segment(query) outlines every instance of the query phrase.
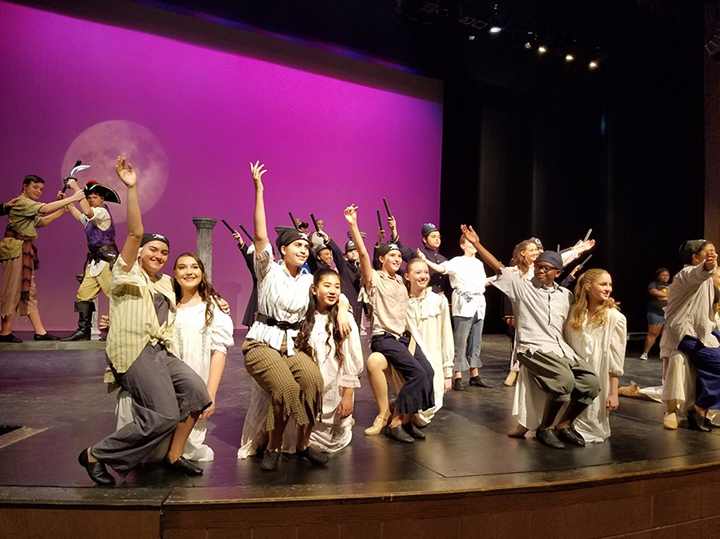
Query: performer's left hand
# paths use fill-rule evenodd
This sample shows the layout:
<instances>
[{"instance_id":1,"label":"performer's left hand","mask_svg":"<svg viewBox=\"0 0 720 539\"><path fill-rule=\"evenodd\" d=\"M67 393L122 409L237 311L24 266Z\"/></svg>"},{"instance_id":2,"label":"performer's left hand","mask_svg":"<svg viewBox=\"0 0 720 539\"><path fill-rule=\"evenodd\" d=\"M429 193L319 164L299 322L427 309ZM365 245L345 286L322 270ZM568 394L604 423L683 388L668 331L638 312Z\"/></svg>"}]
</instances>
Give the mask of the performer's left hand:
<instances>
[{"instance_id":1,"label":"performer's left hand","mask_svg":"<svg viewBox=\"0 0 720 539\"><path fill-rule=\"evenodd\" d=\"M606 410L609 411L613 411L619 408L619 398L617 394L613 395L614 394L611 394L607 397L606 402Z\"/></svg>"},{"instance_id":2,"label":"performer's left hand","mask_svg":"<svg viewBox=\"0 0 720 539\"><path fill-rule=\"evenodd\" d=\"M353 413L354 407L354 401L353 397L354 391L350 388L345 388L340 403L338 407L338 414L343 418L347 417Z\"/></svg>"},{"instance_id":3,"label":"performer's left hand","mask_svg":"<svg viewBox=\"0 0 720 539\"><path fill-rule=\"evenodd\" d=\"M198 419L200 420L204 419L207 419L214 413L215 409L215 400L213 397L213 401L211 405L202 412Z\"/></svg>"},{"instance_id":4,"label":"performer's left hand","mask_svg":"<svg viewBox=\"0 0 720 539\"><path fill-rule=\"evenodd\" d=\"M123 157L119 156L116 163L116 172L118 176L125 185L129 188L136 186L137 180L137 176L135 171L132 165Z\"/></svg>"},{"instance_id":5,"label":"performer's left hand","mask_svg":"<svg viewBox=\"0 0 720 539\"><path fill-rule=\"evenodd\" d=\"M450 378L445 378L444 381L444 393L448 393L452 388L452 379Z\"/></svg>"},{"instance_id":6,"label":"performer's left hand","mask_svg":"<svg viewBox=\"0 0 720 539\"><path fill-rule=\"evenodd\" d=\"M342 338L346 338L351 333L352 327L350 324L350 315L348 310L343 308L339 308L337 315L337 322L339 331Z\"/></svg>"},{"instance_id":7,"label":"performer's left hand","mask_svg":"<svg viewBox=\"0 0 720 539\"><path fill-rule=\"evenodd\" d=\"M231 312L229 303L221 297L217 302L218 306L223 313L229 316Z\"/></svg>"}]
</instances>

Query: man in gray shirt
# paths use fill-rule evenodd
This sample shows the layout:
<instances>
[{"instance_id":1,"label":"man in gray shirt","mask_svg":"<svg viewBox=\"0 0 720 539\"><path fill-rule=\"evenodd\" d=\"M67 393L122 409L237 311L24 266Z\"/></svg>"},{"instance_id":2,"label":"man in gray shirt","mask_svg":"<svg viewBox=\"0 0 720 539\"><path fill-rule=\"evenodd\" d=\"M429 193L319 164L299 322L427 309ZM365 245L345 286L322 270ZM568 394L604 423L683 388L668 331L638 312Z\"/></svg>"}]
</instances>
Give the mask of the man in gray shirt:
<instances>
[{"instance_id":1,"label":"man in gray shirt","mask_svg":"<svg viewBox=\"0 0 720 539\"><path fill-rule=\"evenodd\" d=\"M586 443L571 427L574 420L597 396L600 390L598 377L587 362L577 356L563 338L563 328L574 299L571 293L554 282L564 266L559 252L544 251L535 262L535 275L531 281L523 279L509 268L505 268L480 242L474 230L463 225L462 230L468 240L474 245L483 261L500 274L493 284L507 295L513 305L516 320L517 342L517 357L532 378L547 395L542 421L536 432L536 440L552 448L563 449L566 443L582 446ZM557 416L564 404L569 402L565 412L553 430Z\"/></svg>"}]
</instances>

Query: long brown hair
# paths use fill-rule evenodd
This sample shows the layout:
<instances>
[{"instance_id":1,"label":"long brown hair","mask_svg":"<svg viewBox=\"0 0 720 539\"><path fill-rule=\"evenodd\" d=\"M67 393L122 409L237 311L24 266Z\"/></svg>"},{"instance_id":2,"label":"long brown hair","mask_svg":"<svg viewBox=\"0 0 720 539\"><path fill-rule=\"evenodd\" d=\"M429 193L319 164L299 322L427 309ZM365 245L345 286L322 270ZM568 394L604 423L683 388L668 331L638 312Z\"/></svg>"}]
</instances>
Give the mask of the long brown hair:
<instances>
[{"instance_id":1,"label":"long brown hair","mask_svg":"<svg viewBox=\"0 0 720 539\"><path fill-rule=\"evenodd\" d=\"M517 244L513 250L511 265L517 266L521 274L527 273L529 266L522 253L529 245L533 244L537 245L534 239L528 239L524 240Z\"/></svg>"},{"instance_id":2,"label":"long brown hair","mask_svg":"<svg viewBox=\"0 0 720 539\"><path fill-rule=\"evenodd\" d=\"M593 283L604 274L609 274L606 270L598 268L594 268L585 272L578 278L574 292L576 300L570 321L570 326L571 330L579 332L583 330L583 324L588 308L588 293L585 285ZM610 296L608 299L602 302L598 307L592 317L587 321L589 325L600 327L604 325L607 321L607 309L615 309L619 310L619 303Z\"/></svg>"},{"instance_id":3,"label":"long brown hair","mask_svg":"<svg viewBox=\"0 0 720 539\"><path fill-rule=\"evenodd\" d=\"M206 304L205 315L205 327L209 327L212 323L214 319L214 313L215 303L220 299L222 299L220 294L214 289L208 280L203 262L196 253L190 252L186 252L179 255L175 261L173 268L175 270L181 257L190 257L196 261L202 273L198 292L202 301ZM182 292L181 286L173 276L173 287L177 299L181 298Z\"/></svg>"},{"instance_id":4,"label":"long brown hair","mask_svg":"<svg viewBox=\"0 0 720 539\"><path fill-rule=\"evenodd\" d=\"M295 338L295 348L314 358L314 352L311 343L311 336L315 322L315 314L317 311L317 303L315 295L311 289L309 292L309 301L307 310L305 316L301 322L297 336ZM328 310L327 323L325 329L327 337L326 346L330 346L330 340L332 337L335 347L335 358L340 368L345 360L341 344L343 339L340 333L337 322L337 317L339 306L339 301ZM326 276L334 275L340 282L339 274L334 269L324 268L315 272L313 283L313 287L317 288Z\"/></svg>"}]
</instances>

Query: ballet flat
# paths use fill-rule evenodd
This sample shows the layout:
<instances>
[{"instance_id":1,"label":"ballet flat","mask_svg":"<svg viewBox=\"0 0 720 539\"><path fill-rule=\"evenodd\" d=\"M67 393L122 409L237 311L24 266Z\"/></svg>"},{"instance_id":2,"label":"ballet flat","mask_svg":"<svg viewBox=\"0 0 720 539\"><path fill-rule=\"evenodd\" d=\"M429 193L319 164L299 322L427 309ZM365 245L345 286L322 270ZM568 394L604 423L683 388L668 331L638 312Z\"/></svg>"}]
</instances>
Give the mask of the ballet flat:
<instances>
[{"instance_id":1,"label":"ballet flat","mask_svg":"<svg viewBox=\"0 0 720 539\"><path fill-rule=\"evenodd\" d=\"M384 418L378 415L376 417L372 426L365 429L364 434L368 436L372 436L379 435L387 424L388 418Z\"/></svg>"}]
</instances>

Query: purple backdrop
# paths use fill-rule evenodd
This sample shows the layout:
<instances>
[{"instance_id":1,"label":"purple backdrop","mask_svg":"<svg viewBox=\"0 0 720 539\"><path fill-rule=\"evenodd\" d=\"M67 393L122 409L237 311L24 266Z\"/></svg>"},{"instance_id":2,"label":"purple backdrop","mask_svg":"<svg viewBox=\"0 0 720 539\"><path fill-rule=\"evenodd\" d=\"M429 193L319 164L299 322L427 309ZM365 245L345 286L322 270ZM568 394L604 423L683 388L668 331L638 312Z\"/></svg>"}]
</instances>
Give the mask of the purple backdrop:
<instances>
[{"instance_id":1,"label":"purple backdrop","mask_svg":"<svg viewBox=\"0 0 720 539\"><path fill-rule=\"evenodd\" d=\"M34 172L47 180L45 201L50 201L75 159L82 159L93 167L80 175L82 180L95 179L111 184L124 194L111 166L117 154L124 153L138 168L145 229L167 234L172 241L171 262L182 251L196 249L193 216L224 218L252 229L253 190L248 161L259 160L267 164L266 199L269 226L289 225L288 211L307 221L311 211L326 221L326 230L342 242L347 238L342 209L351 202L359 205L361 227L369 232L368 246L376 234L375 210L382 208L381 198L387 196L407 244L419 244L421 223L438 220L439 210L442 110L438 100L426 100L272 63L121 28L81 20L0 2L0 97L0 153L4 170L0 198L4 201L19 193L23 176ZM77 285L73 275L79 271L85 255L84 236L79 224L68 214L41 231L37 243L42 261L37 281L41 313L48 330L72 329L76 321L71 309ZM238 327L252 283L230 235L220 223L214 232L213 284L229 301ZM112 207L121 243L124 236L124 207ZM19 330L31 328L26 318L14 325Z\"/></svg>"}]
</instances>

